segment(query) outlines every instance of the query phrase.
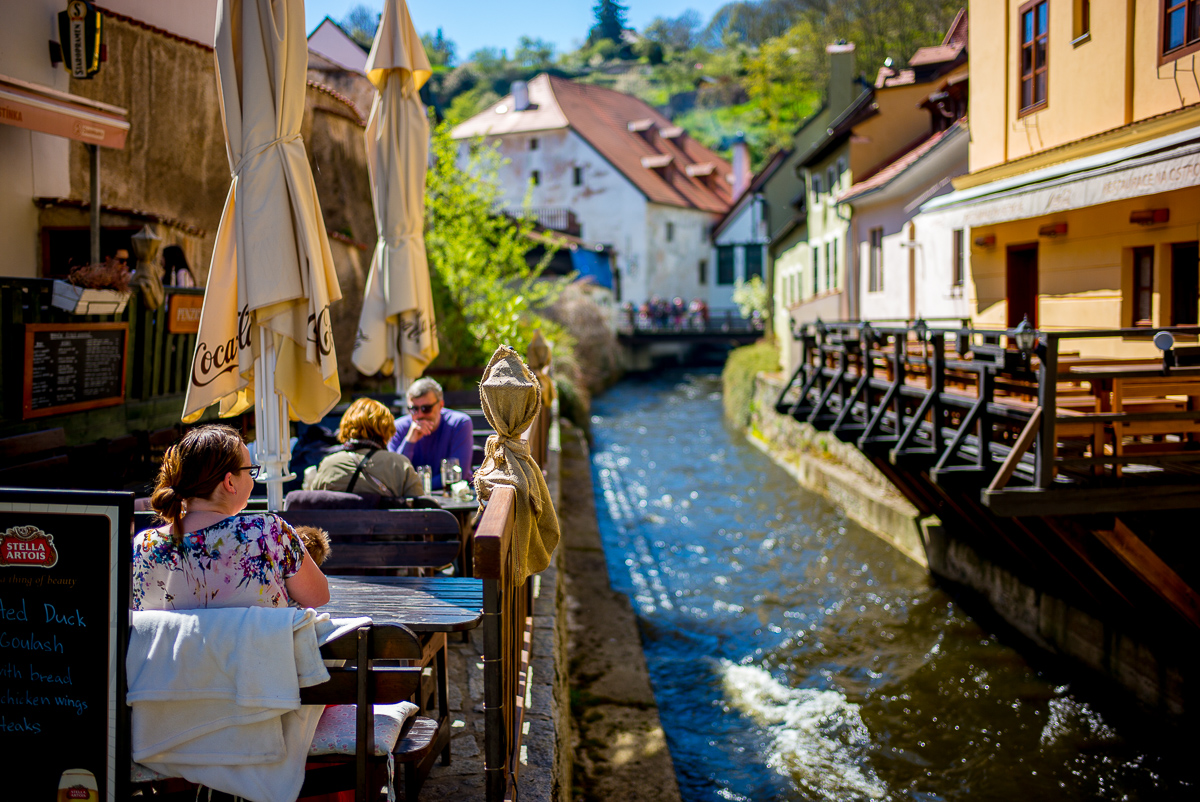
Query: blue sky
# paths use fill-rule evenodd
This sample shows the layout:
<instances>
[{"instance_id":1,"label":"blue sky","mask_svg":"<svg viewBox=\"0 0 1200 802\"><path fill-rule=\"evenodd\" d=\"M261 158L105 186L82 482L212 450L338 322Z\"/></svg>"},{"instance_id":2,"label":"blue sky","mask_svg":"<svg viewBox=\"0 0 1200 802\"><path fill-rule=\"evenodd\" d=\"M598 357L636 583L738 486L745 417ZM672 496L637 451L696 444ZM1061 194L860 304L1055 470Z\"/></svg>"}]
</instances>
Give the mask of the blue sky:
<instances>
[{"instance_id":1,"label":"blue sky","mask_svg":"<svg viewBox=\"0 0 1200 802\"><path fill-rule=\"evenodd\" d=\"M521 35L541 38L553 42L559 51L574 49L578 41L584 38L593 21L592 10L595 0L407 0L414 22L420 33L431 32L441 27L445 36L455 42L460 60L475 50L484 47L506 48L511 56ZM728 0L625 0L631 26L641 30L656 16L675 17L690 8L698 11L705 22ZM352 7L362 4L379 10L384 0L306 0L306 23L310 32L327 16L340 21Z\"/></svg>"}]
</instances>

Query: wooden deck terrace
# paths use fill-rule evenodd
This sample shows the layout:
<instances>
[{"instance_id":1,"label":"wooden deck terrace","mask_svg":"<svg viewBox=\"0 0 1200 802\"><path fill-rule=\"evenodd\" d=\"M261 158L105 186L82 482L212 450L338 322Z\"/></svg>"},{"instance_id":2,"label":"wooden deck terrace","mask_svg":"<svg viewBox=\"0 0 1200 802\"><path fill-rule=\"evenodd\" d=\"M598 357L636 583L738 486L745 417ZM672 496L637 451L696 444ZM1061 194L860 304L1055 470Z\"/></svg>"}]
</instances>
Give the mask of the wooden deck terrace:
<instances>
[{"instance_id":1,"label":"wooden deck terrace","mask_svg":"<svg viewBox=\"0 0 1200 802\"><path fill-rule=\"evenodd\" d=\"M1016 331L962 328L932 329L920 322L910 326L877 328L869 323L808 325L795 333L803 348L800 365L778 398L776 409L857 445L912 496L917 487L904 488L904 474L921 474L934 484L956 492L978 492L978 500L997 517L1116 513L1200 507L1200 359L1191 348L1180 348L1159 359L1096 359L1062 349L1063 342L1102 338L1147 338L1160 330L1195 339L1196 327L1178 328L1035 332L1034 347L1024 353L1016 347Z\"/></svg>"}]
</instances>

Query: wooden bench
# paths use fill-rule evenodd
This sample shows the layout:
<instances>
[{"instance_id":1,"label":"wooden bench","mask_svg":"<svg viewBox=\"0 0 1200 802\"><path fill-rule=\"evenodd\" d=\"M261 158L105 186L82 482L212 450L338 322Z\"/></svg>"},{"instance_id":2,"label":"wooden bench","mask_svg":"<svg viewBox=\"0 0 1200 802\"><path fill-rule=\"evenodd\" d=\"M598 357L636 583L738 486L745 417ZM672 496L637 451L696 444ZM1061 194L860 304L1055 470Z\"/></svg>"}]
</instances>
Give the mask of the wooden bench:
<instances>
[{"instance_id":1,"label":"wooden bench","mask_svg":"<svg viewBox=\"0 0 1200 802\"><path fill-rule=\"evenodd\" d=\"M71 487L71 479L70 460L67 454L67 442L64 429L55 428L0 438L0 485L35 488L56 487Z\"/></svg>"}]
</instances>

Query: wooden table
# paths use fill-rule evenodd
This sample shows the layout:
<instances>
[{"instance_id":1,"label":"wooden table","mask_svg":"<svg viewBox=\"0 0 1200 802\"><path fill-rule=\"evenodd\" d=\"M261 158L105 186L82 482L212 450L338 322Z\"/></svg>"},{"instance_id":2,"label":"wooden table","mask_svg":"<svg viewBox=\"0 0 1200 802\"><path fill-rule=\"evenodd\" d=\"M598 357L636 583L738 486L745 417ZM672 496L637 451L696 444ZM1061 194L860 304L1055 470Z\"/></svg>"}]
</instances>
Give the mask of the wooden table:
<instances>
[{"instance_id":1,"label":"wooden table","mask_svg":"<svg viewBox=\"0 0 1200 802\"><path fill-rule=\"evenodd\" d=\"M330 576L329 581L330 601L319 610L337 618L369 617L378 624L401 624L418 633L425 651L421 664L435 663L435 689L422 688L418 693L420 707L429 708L429 690L436 690L438 729L431 754L442 754L444 764L449 766L450 713L448 699L448 675L446 657L446 633L467 631L479 626L483 618L483 583L475 579L444 577L408 577Z\"/></svg>"},{"instance_id":2,"label":"wooden table","mask_svg":"<svg viewBox=\"0 0 1200 802\"><path fill-rule=\"evenodd\" d=\"M483 614L483 590L481 581L467 578L430 577L329 576L330 602L319 610L335 617L370 617L377 623L401 624L419 633L440 633L464 631L480 626Z\"/></svg>"}]
</instances>

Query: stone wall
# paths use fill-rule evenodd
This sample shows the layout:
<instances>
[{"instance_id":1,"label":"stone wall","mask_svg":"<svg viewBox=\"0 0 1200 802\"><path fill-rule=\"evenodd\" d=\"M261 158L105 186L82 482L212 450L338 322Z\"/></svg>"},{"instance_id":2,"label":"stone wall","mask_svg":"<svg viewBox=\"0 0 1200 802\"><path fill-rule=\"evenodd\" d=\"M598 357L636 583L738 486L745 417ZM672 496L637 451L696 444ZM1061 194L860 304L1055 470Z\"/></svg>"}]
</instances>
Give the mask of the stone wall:
<instances>
[{"instance_id":1,"label":"stone wall","mask_svg":"<svg viewBox=\"0 0 1200 802\"><path fill-rule=\"evenodd\" d=\"M208 47L171 37L121 18L104 20L108 59L100 73L91 80L71 80L71 93L128 109L130 128L126 149L101 152L101 200L105 206L133 210L178 223L156 226L165 244L181 244L201 284L207 279L216 232L230 184L230 171L222 122L214 52ZM351 358L371 254L376 238L364 139L364 122L352 100L330 87L307 84L306 106L301 128L325 222L343 298L331 311L341 381L345 386L358 380ZM89 155L83 143L70 142L70 201L86 202L90 196ZM87 225L87 209L50 206L43 211L41 225ZM129 225L133 218L106 213L103 224Z\"/></svg>"},{"instance_id":2,"label":"stone wall","mask_svg":"<svg viewBox=\"0 0 1200 802\"><path fill-rule=\"evenodd\" d=\"M71 80L70 93L127 109L130 129L124 150L104 149L101 154L101 201L104 205L141 210L154 215L181 220L205 231L192 268L202 282L206 278L215 235L230 182L230 171L220 114L214 53L207 47L169 37L121 19L108 18L104 21L108 60L93 80ZM70 142L70 198L87 202L90 193L89 158L85 144Z\"/></svg>"},{"instance_id":3,"label":"stone wall","mask_svg":"<svg viewBox=\"0 0 1200 802\"><path fill-rule=\"evenodd\" d=\"M916 510L855 446L841 441L833 435L776 412L775 403L783 387L784 379L780 374L764 374L757 376L751 403L751 426L748 436L750 442L765 451L779 464L795 476L802 487L825 496L844 510L850 518L891 544L907 557L924 566L926 561Z\"/></svg>"}]
</instances>

